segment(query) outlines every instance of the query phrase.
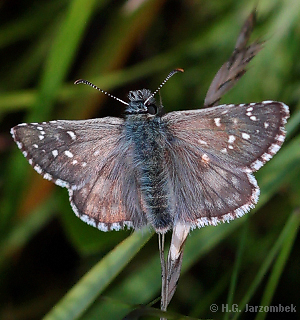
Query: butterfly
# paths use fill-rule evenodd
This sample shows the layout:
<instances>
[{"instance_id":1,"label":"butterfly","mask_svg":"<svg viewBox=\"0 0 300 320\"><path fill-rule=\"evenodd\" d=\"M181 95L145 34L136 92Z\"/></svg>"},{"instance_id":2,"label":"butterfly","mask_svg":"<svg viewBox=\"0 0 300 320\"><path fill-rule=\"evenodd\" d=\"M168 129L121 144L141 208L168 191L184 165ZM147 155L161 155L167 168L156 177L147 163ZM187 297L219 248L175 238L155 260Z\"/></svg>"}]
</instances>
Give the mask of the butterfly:
<instances>
[{"instance_id":1,"label":"butterfly","mask_svg":"<svg viewBox=\"0 0 300 320\"><path fill-rule=\"evenodd\" d=\"M222 95L231 88L244 73L245 66L261 48L261 44L255 43L246 48L246 41L249 37L249 18L247 27L239 36L233 56L218 72L206 96L204 109L164 113L162 105L156 103L154 95L172 75L183 70L177 69L171 72L159 88L154 93L146 89L130 91L128 95L128 103L116 98L126 104L125 119L113 117L76 121L60 120L38 123L22 123L11 129L12 136L32 167L46 179L68 189L70 202L75 214L85 222L103 231L118 230L128 227L139 228L149 224L159 233L165 233L179 223L194 228L226 222L242 216L256 205L259 195L259 188L253 174L277 153L285 138L285 126L289 113L289 108L282 102L267 101L245 104L217 105ZM85 80L75 82L88 84L100 89Z\"/></svg>"}]
</instances>

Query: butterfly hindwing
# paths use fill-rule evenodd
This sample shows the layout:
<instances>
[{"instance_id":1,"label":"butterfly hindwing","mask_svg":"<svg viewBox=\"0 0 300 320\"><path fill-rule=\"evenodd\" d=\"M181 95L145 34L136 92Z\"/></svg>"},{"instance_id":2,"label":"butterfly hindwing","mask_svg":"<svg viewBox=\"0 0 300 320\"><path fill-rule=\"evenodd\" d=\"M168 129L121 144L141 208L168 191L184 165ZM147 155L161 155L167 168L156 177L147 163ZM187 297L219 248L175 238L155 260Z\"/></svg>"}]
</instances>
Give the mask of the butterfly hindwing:
<instances>
[{"instance_id":1,"label":"butterfly hindwing","mask_svg":"<svg viewBox=\"0 0 300 320\"><path fill-rule=\"evenodd\" d=\"M191 225L192 228L197 226L199 227L210 224L214 225L221 221L228 221L240 216L249 211L257 202L259 194L259 189L253 175L240 168L235 167L225 162L220 162L215 158L209 156L198 148L189 145L185 142L180 142L176 141L168 151L170 184L173 186L174 202L174 220L181 223Z\"/></svg>"},{"instance_id":2,"label":"butterfly hindwing","mask_svg":"<svg viewBox=\"0 0 300 320\"><path fill-rule=\"evenodd\" d=\"M95 173L93 178L79 190L69 190L71 204L75 213L84 221L103 231L116 230L122 229L125 225L128 227L140 228L148 223L145 215L137 180L138 173L132 163L131 149L124 140L122 145L121 142L109 155L104 165Z\"/></svg>"}]
</instances>

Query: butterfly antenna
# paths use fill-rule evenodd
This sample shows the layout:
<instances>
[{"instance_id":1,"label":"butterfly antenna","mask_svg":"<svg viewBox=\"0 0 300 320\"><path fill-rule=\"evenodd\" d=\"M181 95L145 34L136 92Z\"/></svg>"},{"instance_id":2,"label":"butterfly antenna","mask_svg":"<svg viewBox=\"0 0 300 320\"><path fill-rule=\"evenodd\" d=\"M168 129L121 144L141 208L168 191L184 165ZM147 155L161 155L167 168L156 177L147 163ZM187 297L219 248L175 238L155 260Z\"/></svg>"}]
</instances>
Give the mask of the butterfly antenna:
<instances>
[{"instance_id":1,"label":"butterfly antenna","mask_svg":"<svg viewBox=\"0 0 300 320\"><path fill-rule=\"evenodd\" d=\"M145 104L156 95L157 91L158 93L159 91L168 80L175 74L179 72L183 73L184 71L183 69L179 68L172 70L167 76L164 80L159 86L146 100L144 104Z\"/></svg>"},{"instance_id":2,"label":"butterfly antenna","mask_svg":"<svg viewBox=\"0 0 300 320\"><path fill-rule=\"evenodd\" d=\"M118 98L103 90L98 87L92 83L86 80L81 79L74 81L74 84L85 84L90 86L95 89L96 89L101 92L114 99L126 105L128 105L128 103Z\"/></svg>"}]
</instances>

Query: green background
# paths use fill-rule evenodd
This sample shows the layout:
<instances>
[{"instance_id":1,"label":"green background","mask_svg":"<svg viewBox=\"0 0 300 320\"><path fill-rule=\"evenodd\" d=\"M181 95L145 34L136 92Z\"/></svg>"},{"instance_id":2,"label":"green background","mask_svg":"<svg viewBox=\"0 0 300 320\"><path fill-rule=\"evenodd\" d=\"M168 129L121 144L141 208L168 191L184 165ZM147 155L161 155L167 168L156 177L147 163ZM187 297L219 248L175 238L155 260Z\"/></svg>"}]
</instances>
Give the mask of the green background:
<instances>
[{"instance_id":1,"label":"green background","mask_svg":"<svg viewBox=\"0 0 300 320\"><path fill-rule=\"evenodd\" d=\"M10 127L22 122L35 122L56 119L80 119L108 116L121 116L125 106L86 86L76 86L72 83L79 78L84 78L124 100L129 90L148 88L154 91L172 68L183 68L186 72L174 76L161 90L162 101L167 111L201 108L208 88L215 74L232 52L241 27L256 4L258 12L258 22L251 39L267 40L264 48L250 64L249 69L234 89L224 96L221 103L245 103L266 100L279 100L290 106L291 116L287 125L287 139L279 153L255 175L261 188L261 195L257 208L242 218L227 224L195 230L188 237L183 260L183 267L177 291L169 307L169 319L179 319L181 314L194 318L239 319L298 319L300 310L299 243L300 161L300 136L299 132L300 110L300 0L226 1L222 0L182 1L100 1L90 0L16 1L1 1L0 8L0 277L0 319L121 319L131 312L127 319L157 319L158 298L161 284L157 239L149 229L138 232L126 231L104 233L86 225L74 215L69 204L67 191L41 178L28 164L14 143L9 133ZM298 313L244 313L246 304L257 306L296 306ZM241 312L227 313L224 304L237 304ZM216 304L219 309L216 313L210 310L211 304Z\"/></svg>"}]
</instances>

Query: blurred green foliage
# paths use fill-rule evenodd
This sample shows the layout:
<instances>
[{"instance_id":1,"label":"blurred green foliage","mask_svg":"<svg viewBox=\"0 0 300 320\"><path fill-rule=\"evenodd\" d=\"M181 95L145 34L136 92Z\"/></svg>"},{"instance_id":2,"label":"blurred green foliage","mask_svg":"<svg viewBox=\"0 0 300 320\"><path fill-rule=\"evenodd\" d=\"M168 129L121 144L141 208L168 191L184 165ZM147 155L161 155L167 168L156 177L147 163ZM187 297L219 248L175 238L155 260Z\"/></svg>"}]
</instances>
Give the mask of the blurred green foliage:
<instances>
[{"instance_id":1,"label":"blurred green foliage","mask_svg":"<svg viewBox=\"0 0 300 320\"><path fill-rule=\"evenodd\" d=\"M0 319L36 319L121 319L131 311L130 319L155 319L159 316L151 301L159 297L161 284L157 240L148 229L136 233L128 231L104 233L86 225L74 215L69 204L67 192L44 180L35 173L17 149L9 134L10 127L25 121L45 121L53 119L79 119L103 116L121 116L124 106L90 88L71 84L78 78L85 78L124 100L128 91L145 87L154 91L170 70L180 66L186 73L174 76L160 92L166 111L201 108L207 90L216 72L231 54L242 24L256 4L258 11L258 22L252 37L266 40L265 47L251 63L249 70L234 89L223 98L221 103L242 103L266 100L278 100L290 105L291 117L287 126L287 139L277 156L256 174L261 190L261 197L256 209L246 216L231 223L192 231L187 240L180 283L170 306L169 319L179 319L181 313L194 318L238 319L272 319L279 318L298 319L297 314L243 313L246 305L293 305L300 309L299 242L297 235L299 225L300 183L300 136L299 132L300 110L300 0L225 1L221 0L167 1L158 0L100 1L89 0L17 1L2 1L0 8L0 46L1 50L0 93L0 189ZM228 313L221 305L237 304L242 312ZM209 306L214 303L220 308L217 312L212 312Z\"/></svg>"}]
</instances>

